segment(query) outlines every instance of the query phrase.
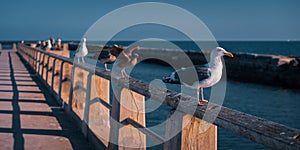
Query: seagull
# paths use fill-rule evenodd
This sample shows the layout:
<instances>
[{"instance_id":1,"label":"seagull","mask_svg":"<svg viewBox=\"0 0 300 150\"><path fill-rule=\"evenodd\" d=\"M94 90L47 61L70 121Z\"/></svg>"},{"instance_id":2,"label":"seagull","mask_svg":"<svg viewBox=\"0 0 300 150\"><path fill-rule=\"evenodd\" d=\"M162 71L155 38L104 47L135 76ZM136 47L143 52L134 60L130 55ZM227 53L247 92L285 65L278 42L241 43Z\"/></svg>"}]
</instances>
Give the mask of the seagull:
<instances>
[{"instance_id":1,"label":"seagull","mask_svg":"<svg viewBox=\"0 0 300 150\"><path fill-rule=\"evenodd\" d=\"M122 51L124 51L124 48L119 46L115 44L111 47L104 46L104 47L101 51L99 57L98 55L98 60L104 63L104 64L105 71L109 71L111 70L107 68L107 64L111 64L115 62L116 58L119 56Z\"/></svg>"},{"instance_id":2,"label":"seagull","mask_svg":"<svg viewBox=\"0 0 300 150\"><path fill-rule=\"evenodd\" d=\"M115 62L116 58L116 56L112 55L110 51L106 49L103 49L100 54L98 58L98 60L104 63L104 65L105 71L109 71L111 70L107 68L107 64L111 64Z\"/></svg>"},{"instance_id":3,"label":"seagull","mask_svg":"<svg viewBox=\"0 0 300 150\"><path fill-rule=\"evenodd\" d=\"M122 51L119 55L115 63L116 66L120 68L121 68L121 73L122 77L129 78L129 74L128 76L126 72L125 69L135 65L137 63L137 59L139 56L138 54L134 52L134 50L138 50L141 48L138 46L132 46L134 47L130 47Z\"/></svg>"},{"instance_id":4,"label":"seagull","mask_svg":"<svg viewBox=\"0 0 300 150\"><path fill-rule=\"evenodd\" d=\"M58 37L56 46L55 48L58 50L61 50L62 48L61 39L59 38Z\"/></svg>"},{"instance_id":5,"label":"seagull","mask_svg":"<svg viewBox=\"0 0 300 150\"><path fill-rule=\"evenodd\" d=\"M39 48L37 49L41 48L41 46L42 42L40 41L39 40L36 44L35 48Z\"/></svg>"},{"instance_id":6,"label":"seagull","mask_svg":"<svg viewBox=\"0 0 300 150\"><path fill-rule=\"evenodd\" d=\"M49 40L47 40L47 47L46 45L45 50L50 50L52 47L51 41Z\"/></svg>"},{"instance_id":7,"label":"seagull","mask_svg":"<svg viewBox=\"0 0 300 150\"><path fill-rule=\"evenodd\" d=\"M75 55L77 58L79 64L79 58L81 58L82 62L85 63L84 58L88 53L88 50L86 46L86 38L83 38L82 40L82 44L81 45L77 51L77 53Z\"/></svg>"},{"instance_id":8,"label":"seagull","mask_svg":"<svg viewBox=\"0 0 300 150\"><path fill-rule=\"evenodd\" d=\"M207 88L212 86L219 82L221 78L222 74L223 65L221 59L221 57L225 55L229 57L234 57L232 53L228 52L224 49L220 47L217 47L211 51L210 57L210 61L208 64L196 66L194 67L183 68L176 71L175 73L173 72L170 77L170 80L179 81L179 80L178 76L183 77L183 80L180 80L181 84L182 83L186 86L195 89L197 89L197 93L198 105L205 105L201 102L208 102L208 101L204 99L203 90L203 88ZM198 80L196 79L192 79L191 74L196 70L198 76ZM201 94L201 99L199 99L199 94Z\"/></svg>"}]
</instances>

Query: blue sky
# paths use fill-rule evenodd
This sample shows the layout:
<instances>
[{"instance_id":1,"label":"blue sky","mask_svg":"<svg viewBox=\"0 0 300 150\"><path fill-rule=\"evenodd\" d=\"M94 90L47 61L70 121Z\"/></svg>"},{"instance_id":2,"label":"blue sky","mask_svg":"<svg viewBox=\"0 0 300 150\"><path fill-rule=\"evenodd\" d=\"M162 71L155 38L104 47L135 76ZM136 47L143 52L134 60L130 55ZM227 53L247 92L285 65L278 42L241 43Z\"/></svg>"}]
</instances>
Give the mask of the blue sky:
<instances>
[{"instance_id":1,"label":"blue sky","mask_svg":"<svg viewBox=\"0 0 300 150\"><path fill-rule=\"evenodd\" d=\"M183 8L194 14L206 24L217 40L300 40L300 1L296 0L255 0L247 1L237 0L219 1L215 0L207 1L194 0L166 1L155 1L172 4ZM0 40L30 40L45 39L51 36L56 37L60 37L65 40L76 40L81 38L89 27L96 21L104 15L120 7L139 2L149 2L147 1L138 1L134 0L120 1L96 0L89 0L84 1L80 0L53 0L49 1L41 0L33 0L29 1L19 0L6 0L1 2L0 11ZM154 38L157 36L170 40L183 39L182 35L175 33L173 30L157 26L142 26L136 29L143 31L143 37ZM131 39L137 39L141 38L140 33L131 32L132 30L125 31L118 37L122 40ZM121 22L123 18L118 18Z\"/></svg>"}]
</instances>

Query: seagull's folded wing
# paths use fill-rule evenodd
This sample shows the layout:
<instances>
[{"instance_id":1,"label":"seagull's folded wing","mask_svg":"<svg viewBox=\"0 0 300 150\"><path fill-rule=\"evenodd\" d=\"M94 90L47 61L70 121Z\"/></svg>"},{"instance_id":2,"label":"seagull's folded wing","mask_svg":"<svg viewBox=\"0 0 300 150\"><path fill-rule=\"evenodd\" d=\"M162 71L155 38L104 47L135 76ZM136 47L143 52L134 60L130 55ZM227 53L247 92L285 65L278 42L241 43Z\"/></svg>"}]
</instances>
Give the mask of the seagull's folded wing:
<instances>
[{"instance_id":1,"label":"seagull's folded wing","mask_svg":"<svg viewBox=\"0 0 300 150\"><path fill-rule=\"evenodd\" d=\"M100 59L106 58L110 58L111 55L110 51L106 50L103 49L100 53L99 58Z\"/></svg>"},{"instance_id":2,"label":"seagull's folded wing","mask_svg":"<svg viewBox=\"0 0 300 150\"><path fill-rule=\"evenodd\" d=\"M182 83L191 86L196 82L204 80L210 77L211 76L211 72L210 69L207 64L203 65L197 65L192 67L184 68L180 69L176 71L175 78L179 80Z\"/></svg>"},{"instance_id":3,"label":"seagull's folded wing","mask_svg":"<svg viewBox=\"0 0 300 150\"><path fill-rule=\"evenodd\" d=\"M110 48L109 50L111 54L117 57L120 55L120 54L124 49L117 47L112 47L114 48Z\"/></svg>"}]
</instances>

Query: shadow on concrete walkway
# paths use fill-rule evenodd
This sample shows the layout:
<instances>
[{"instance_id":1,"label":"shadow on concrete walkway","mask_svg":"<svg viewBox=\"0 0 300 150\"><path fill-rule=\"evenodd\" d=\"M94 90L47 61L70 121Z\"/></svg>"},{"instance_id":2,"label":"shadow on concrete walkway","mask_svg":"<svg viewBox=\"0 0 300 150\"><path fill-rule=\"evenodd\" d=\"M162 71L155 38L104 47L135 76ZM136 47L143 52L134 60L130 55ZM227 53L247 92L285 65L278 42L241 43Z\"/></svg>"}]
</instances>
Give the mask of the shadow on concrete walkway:
<instances>
[{"instance_id":1,"label":"shadow on concrete walkway","mask_svg":"<svg viewBox=\"0 0 300 150\"><path fill-rule=\"evenodd\" d=\"M62 149L93 149L80 131L67 116L55 100L55 98L50 94L46 88L38 79L26 64L27 63L22 61L15 51L2 51L0 58L0 141L1 149L16 149L20 150L25 149L51 149L55 150Z\"/></svg>"}]
</instances>

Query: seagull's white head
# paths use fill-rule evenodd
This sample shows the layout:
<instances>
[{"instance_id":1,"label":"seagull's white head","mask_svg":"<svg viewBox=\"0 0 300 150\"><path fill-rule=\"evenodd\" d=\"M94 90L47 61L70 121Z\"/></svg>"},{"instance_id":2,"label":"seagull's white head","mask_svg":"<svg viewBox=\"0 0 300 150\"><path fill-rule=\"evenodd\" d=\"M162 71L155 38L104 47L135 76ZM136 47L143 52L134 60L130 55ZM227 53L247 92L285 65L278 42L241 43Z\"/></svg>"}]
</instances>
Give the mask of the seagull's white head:
<instances>
[{"instance_id":1,"label":"seagull's white head","mask_svg":"<svg viewBox=\"0 0 300 150\"><path fill-rule=\"evenodd\" d=\"M81 40L85 43L86 42L86 38L84 38Z\"/></svg>"},{"instance_id":2,"label":"seagull's white head","mask_svg":"<svg viewBox=\"0 0 300 150\"><path fill-rule=\"evenodd\" d=\"M51 44L51 41L49 40L46 41L48 42L46 43Z\"/></svg>"},{"instance_id":3,"label":"seagull's white head","mask_svg":"<svg viewBox=\"0 0 300 150\"><path fill-rule=\"evenodd\" d=\"M231 53L226 51L224 48L220 47L216 47L216 48L212 50L211 54L211 58L220 57L224 56L225 55L229 57L233 57L235 56Z\"/></svg>"}]
</instances>

